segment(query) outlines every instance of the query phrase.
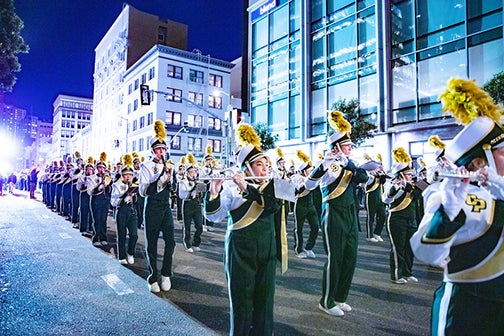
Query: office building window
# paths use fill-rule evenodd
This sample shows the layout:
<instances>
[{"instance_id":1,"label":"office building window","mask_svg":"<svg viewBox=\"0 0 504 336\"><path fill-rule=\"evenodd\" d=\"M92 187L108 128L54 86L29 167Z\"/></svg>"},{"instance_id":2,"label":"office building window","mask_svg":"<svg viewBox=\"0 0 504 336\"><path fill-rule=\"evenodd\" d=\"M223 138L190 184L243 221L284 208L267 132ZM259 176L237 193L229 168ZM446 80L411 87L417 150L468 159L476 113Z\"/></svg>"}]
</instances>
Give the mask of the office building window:
<instances>
[{"instance_id":1,"label":"office building window","mask_svg":"<svg viewBox=\"0 0 504 336\"><path fill-rule=\"evenodd\" d=\"M128 86L128 94L131 94L132 92L132 86L131 82Z\"/></svg>"},{"instance_id":2,"label":"office building window","mask_svg":"<svg viewBox=\"0 0 504 336\"><path fill-rule=\"evenodd\" d=\"M171 125L180 126L181 124L181 113L178 112L166 111L166 123L167 125Z\"/></svg>"},{"instance_id":3,"label":"office building window","mask_svg":"<svg viewBox=\"0 0 504 336\"><path fill-rule=\"evenodd\" d=\"M147 80L147 74L145 73L143 73L141 77L141 84L145 84Z\"/></svg>"},{"instance_id":4,"label":"office building window","mask_svg":"<svg viewBox=\"0 0 504 336\"><path fill-rule=\"evenodd\" d=\"M138 99L135 99L133 103L133 111L136 111L138 108Z\"/></svg>"},{"instance_id":5,"label":"office building window","mask_svg":"<svg viewBox=\"0 0 504 336\"><path fill-rule=\"evenodd\" d=\"M141 138L138 141L138 149L139 151L143 151L144 149L144 140L145 139Z\"/></svg>"},{"instance_id":6,"label":"office building window","mask_svg":"<svg viewBox=\"0 0 504 336\"><path fill-rule=\"evenodd\" d=\"M222 97L209 95L208 100L208 106L212 108L218 109L222 109Z\"/></svg>"},{"instance_id":7,"label":"office building window","mask_svg":"<svg viewBox=\"0 0 504 336\"><path fill-rule=\"evenodd\" d=\"M148 113L147 118L147 125L149 125L153 124L153 112L149 112L151 113Z\"/></svg>"},{"instance_id":8,"label":"office building window","mask_svg":"<svg viewBox=\"0 0 504 336\"><path fill-rule=\"evenodd\" d=\"M193 82L203 84L204 82L204 73L201 71L190 69L189 78L190 81Z\"/></svg>"},{"instance_id":9,"label":"office building window","mask_svg":"<svg viewBox=\"0 0 504 336\"><path fill-rule=\"evenodd\" d=\"M133 120L133 125L132 123L133 127L132 125L132 131L136 131L137 129L137 120Z\"/></svg>"},{"instance_id":10,"label":"office building window","mask_svg":"<svg viewBox=\"0 0 504 336\"><path fill-rule=\"evenodd\" d=\"M168 144L169 144L171 149L176 150L180 150L181 148L181 143L180 145L181 140L180 136L173 137L173 135L169 135L167 136Z\"/></svg>"},{"instance_id":11,"label":"office building window","mask_svg":"<svg viewBox=\"0 0 504 336\"><path fill-rule=\"evenodd\" d=\"M202 126L203 116L199 115L197 115L189 114L188 117L187 122L188 120L188 126L190 127L201 128Z\"/></svg>"},{"instance_id":12,"label":"office building window","mask_svg":"<svg viewBox=\"0 0 504 336\"><path fill-rule=\"evenodd\" d=\"M182 90L178 89L171 88L167 87L167 91L165 91L169 94L166 97L167 101L175 102L180 103L182 102Z\"/></svg>"},{"instance_id":13,"label":"office building window","mask_svg":"<svg viewBox=\"0 0 504 336\"><path fill-rule=\"evenodd\" d=\"M155 76L155 67L151 67L149 70L149 80L153 79Z\"/></svg>"},{"instance_id":14,"label":"office building window","mask_svg":"<svg viewBox=\"0 0 504 336\"><path fill-rule=\"evenodd\" d=\"M139 87L139 79L136 79L134 82L134 91L136 91Z\"/></svg>"},{"instance_id":15,"label":"office building window","mask_svg":"<svg viewBox=\"0 0 504 336\"><path fill-rule=\"evenodd\" d=\"M200 152L202 149L202 138L188 137L188 151L195 152Z\"/></svg>"},{"instance_id":16,"label":"office building window","mask_svg":"<svg viewBox=\"0 0 504 336\"><path fill-rule=\"evenodd\" d=\"M136 145L136 140L134 140L131 142L132 150L132 151L136 151L137 150Z\"/></svg>"},{"instance_id":17,"label":"office building window","mask_svg":"<svg viewBox=\"0 0 504 336\"><path fill-rule=\"evenodd\" d=\"M190 92L188 94L188 99L195 104L201 106L203 106L203 95L202 93Z\"/></svg>"},{"instance_id":18,"label":"office building window","mask_svg":"<svg viewBox=\"0 0 504 336\"><path fill-rule=\"evenodd\" d=\"M143 115L141 118L140 116L139 124L139 128L143 128L145 125L145 118Z\"/></svg>"},{"instance_id":19,"label":"office building window","mask_svg":"<svg viewBox=\"0 0 504 336\"><path fill-rule=\"evenodd\" d=\"M210 117L208 119L208 128L210 129L217 130L221 130L222 126L221 125L221 120L216 118Z\"/></svg>"},{"instance_id":20,"label":"office building window","mask_svg":"<svg viewBox=\"0 0 504 336\"><path fill-rule=\"evenodd\" d=\"M168 64L167 67L167 76L172 78L181 79L183 78L183 68L178 66Z\"/></svg>"},{"instance_id":21,"label":"office building window","mask_svg":"<svg viewBox=\"0 0 504 336\"><path fill-rule=\"evenodd\" d=\"M220 153L222 150L222 144L221 140L213 139L209 139L208 141L208 145L212 147L214 153Z\"/></svg>"},{"instance_id":22,"label":"office building window","mask_svg":"<svg viewBox=\"0 0 504 336\"><path fill-rule=\"evenodd\" d=\"M222 76L213 74L209 74L209 85L212 86L220 88L222 88L222 84L223 78Z\"/></svg>"}]
</instances>

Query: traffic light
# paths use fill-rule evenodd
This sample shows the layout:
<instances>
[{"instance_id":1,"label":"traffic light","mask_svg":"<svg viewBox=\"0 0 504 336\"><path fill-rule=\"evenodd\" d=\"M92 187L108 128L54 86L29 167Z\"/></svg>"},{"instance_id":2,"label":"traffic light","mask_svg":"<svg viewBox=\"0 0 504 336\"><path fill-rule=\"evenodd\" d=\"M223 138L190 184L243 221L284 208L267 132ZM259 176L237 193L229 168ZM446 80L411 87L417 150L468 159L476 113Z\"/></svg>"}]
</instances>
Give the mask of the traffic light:
<instances>
[{"instance_id":1,"label":"traffic light","mask_svg":"<svg viewBox=\"0 0 504 336\"><path fill-rule=\"evenodd\" d=\"M141 98L140 96L141 105L150 105L150 95L149 86L144 84L140 85L140 92Z\"/></svg>"}]
</instances>

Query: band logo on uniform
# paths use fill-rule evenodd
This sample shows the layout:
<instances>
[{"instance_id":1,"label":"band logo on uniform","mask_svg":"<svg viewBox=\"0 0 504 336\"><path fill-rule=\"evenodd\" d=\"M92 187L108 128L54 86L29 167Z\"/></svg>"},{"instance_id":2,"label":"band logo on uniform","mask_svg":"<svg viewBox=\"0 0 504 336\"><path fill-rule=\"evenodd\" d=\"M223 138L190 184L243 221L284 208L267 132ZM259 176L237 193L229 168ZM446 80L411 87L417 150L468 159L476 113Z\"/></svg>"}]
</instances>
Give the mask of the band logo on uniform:
<instances>
[{"instance_id":1,"label":"band logo on uniform","mask_svg":"<svg viewBox=\"0 0 504 336\"><path fill-rule=\"evenodd\" d=\"M481 198L479 198L474 194L468 194L466 198L466 203L467 205L472 206L472 210L470 211L478 213L482 210L486 209L487 205L485 200Z\"/></svg>"},{"instance_id":2,"label":"band logo on uniform","mask_svg":"<svg viewBox=\"0 0 504 336\"><path fill-rule=\"evenodd\" d=\"M333 172L337 172L340 168L340 166L335 163L332 163L330 166L331 171Z\"/></svg>"}]
</instances>

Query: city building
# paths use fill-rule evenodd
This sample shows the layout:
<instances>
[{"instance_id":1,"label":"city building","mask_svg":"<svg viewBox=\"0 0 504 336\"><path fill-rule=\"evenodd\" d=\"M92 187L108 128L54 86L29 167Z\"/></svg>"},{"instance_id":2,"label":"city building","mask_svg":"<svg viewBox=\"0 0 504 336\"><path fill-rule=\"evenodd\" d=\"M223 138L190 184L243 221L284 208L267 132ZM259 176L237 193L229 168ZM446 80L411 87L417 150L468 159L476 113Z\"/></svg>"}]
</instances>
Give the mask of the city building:
<instances>
[{"instance_id":1,"label":"city building","mask_svg":"<svg viewBox=\"0 0 504 336\"><path fill-rule=\"evenodd\" d=\"M162 45L185 50L187 46L187 25L168 20L160 20L157 16L140 11L124 3L122 11L95 49L94 85L93 104L93 119L88 154L97 157L105 150L109 159L116 160L129 149L126 145L127 126L124 99L127 88L124 84L124 73L155 45ZM137 88L140 82L146 78L139 78L134 84Z\"/></svg>"},{"instance_id":2,"label":"city building","mask_svg":"<svg viewBox=\"0 0 504 336\"><path fill-rule=\"evenodd\" d=\"M474 79L480 86L504 69L503 36L503 0L386 0L382 1L370 0L250 0L248 29L248 72L250 76L247 91L252 122L265 122L280 139L279 144L287 155L300 148L312 154L324 150L327 133L326 115L332 105L341 98L349 100L355 98L360 102L360 115L378 126L375 138L364 143L364 150L371 154L381 153L389 167L391 149L403 145L414 158L421 156L432 156L433 152L427 142L430 135L437 135L444 141L450 141L460 128L453 119L443 115L438 97L451 76Z\"/></svg>"},{"instance_id":3,"label":"city building","mask_svg":"<svg viewBox=\"0 0 504 336\"><path fill-rule=\"evenodd\" d=\"M123 102L128 128L121 138L126 138L126 152L136 151L141 156L147 157L151 155L150 140L153 135L153 122L158 119L165 123L169 154L173 162L177 162L190 151L198 160L204 156L207 146L211 146L214 156L222 162L227 162L227 153L232 145L226 140L231 132L232 123L228 122L233 109L230 91L231 82L230 73L235 64L203 55L197 50L191 52L160 45L155 45L123 74L125 92ZM149 99L142 104L141 85L146 85L150 91L146 92Z\"/></svg>"},{"instance_id":4,"label":"city building","mask_svg":"<svg viewBox=\"0 0 504 336\"><path fill-rule=\"evenodd\" d=\"M62 160L68 156L74 154L75 150L82 150L79 148L72 148L71 138L78 132L83 129L91 123L93 112L93 100L89 98L66 95L59 94L53 103L53 117L52 140L52 148L50 160L54 160L58 161Z\"/></svg>"}]
</instances>

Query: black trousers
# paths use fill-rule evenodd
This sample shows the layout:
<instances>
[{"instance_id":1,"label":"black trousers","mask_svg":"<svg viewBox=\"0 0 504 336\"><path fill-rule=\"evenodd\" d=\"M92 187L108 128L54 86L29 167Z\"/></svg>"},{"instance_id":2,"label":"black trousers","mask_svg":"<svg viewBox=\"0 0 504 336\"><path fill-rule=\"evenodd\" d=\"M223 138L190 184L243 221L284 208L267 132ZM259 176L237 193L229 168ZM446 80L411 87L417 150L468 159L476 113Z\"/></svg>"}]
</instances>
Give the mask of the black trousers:
<instances>
[{"instance_id":1,"label":"black trousers","mask_svg":"<svg viewBox=\"0 0 504 336\"><path fill-rule=\"evenodd\" d=\"M71 198L71 222L74 223L78 223L79 221L79 209L80 193L76 185L72 185Z\"/></svg>"},{"instance_id":2,"label":"black trousers","mask_svg":"<svg viewBox=\"0 0 504 336\"><path fill-rule=\"evenodd\" d=\"M98 195L93 195L91 198L91 211L93 220L94 230L95 234L92 239L93 243L97 241L107 241L106 231L107 229L107 220L108 210L110 206L110 198L104 193Z\"/></svg>"},{"instance_id":3,"label":"black trousers","mask_svg":"<svg viewBox=\"0 0 504 336\"><path fill-rule=\"evenodd\" d=\"M80 200L79 204L80 212L80 232L88 232L93 230L93 234L94 232L94 227L91 213L90 204L90 196L84 191L85 192L80 192Z\"/></svg>"},{"instance_id":4,"label":"black trousers","mask_svg":"<svg viewBox=\"0 0 504 336\"><path fill-rule=\"evenodd\" d=\"M117 232L117 243L118 259L126 259L126 254L134 256L135 252L135 249L138 238L138 233L137 229L138 217L135 202L135 204L124 205L118 208L116 216ZM127 234L129 237L128 244L126 249L126 238Z\"/></svg>"},{"instance_id":5,"label":"black trousers","mask_svg":"<svg viewBox=\"0 0 504 336\"><path fill-rule=\"evenodd\" d=\"M195 199L191 200L183 200L183 214L184 230L183 237L184 245L186 249L190 248L194 246L198 247L201 242L201 236L203 229L203 217L201 205L198 200ZM191 240L191 225L194 221L195 231L192 241Z\"/></svg>"}]
</instances>

